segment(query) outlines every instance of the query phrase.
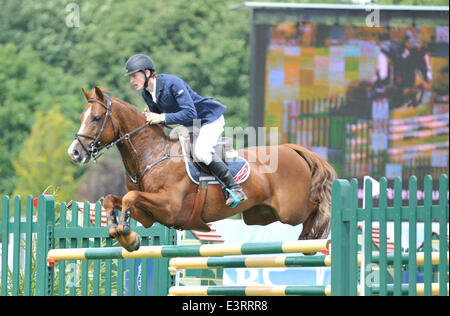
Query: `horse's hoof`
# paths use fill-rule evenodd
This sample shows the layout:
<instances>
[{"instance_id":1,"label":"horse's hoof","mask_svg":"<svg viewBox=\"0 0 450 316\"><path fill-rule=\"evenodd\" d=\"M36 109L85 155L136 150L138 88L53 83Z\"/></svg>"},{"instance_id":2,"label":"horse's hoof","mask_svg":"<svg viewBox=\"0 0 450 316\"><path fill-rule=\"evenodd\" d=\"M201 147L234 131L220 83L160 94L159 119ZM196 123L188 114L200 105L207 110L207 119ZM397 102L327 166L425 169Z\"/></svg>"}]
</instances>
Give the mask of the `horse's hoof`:
<instances>
[{"instance_id":1,"label":"horse's hoof","mask_svg":"<svg viewBox=\"0 0 450 316\"><path fill-rule=\"evenodd\" d=\"M116 238L118 235L117 226L112 226L110 227L109 228L109 236L112 238Z\"/></svg>"},{"instance_id":2,"label":"horse's hoof","mask_svg":"<svg viewBox=\"0 0 450 316\"><path fill-rule=\"evenodd\" d=\"M138 250L140 247L141 241L142 239L140 235L138 234L137 233L132 243L126 247L125 248L128 252L132 252Z\"/></svg>"},{"instance_id":3,"label":"horse's hoof","mask_svg":"<svg viewBox=\"0 0 450 316\"><path fill-rule=\"evenodd\" d=\"M122 222L117 226L117 230L120 235L127 236L131 233L130 225L128 223L124 223Z\"/></svg>"}]
</instances>

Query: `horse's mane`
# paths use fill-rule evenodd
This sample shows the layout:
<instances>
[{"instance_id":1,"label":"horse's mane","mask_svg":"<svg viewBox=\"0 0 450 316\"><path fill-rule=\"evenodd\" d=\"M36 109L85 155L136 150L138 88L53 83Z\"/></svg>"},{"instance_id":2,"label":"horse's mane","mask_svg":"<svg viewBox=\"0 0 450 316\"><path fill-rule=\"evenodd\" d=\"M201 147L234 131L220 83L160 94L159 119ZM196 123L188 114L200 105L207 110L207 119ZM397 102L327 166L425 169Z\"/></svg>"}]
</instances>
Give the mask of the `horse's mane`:
<instances>
[{"instance_id":1,"label":"horse's mane","mask_svg":"<svg viewBox=\"0 0 450 316\"><path fill-rule=\"evenodd\" d=\"M132 112L132 115L136 115L138 117L142 117L145 121L145 117L144 115L136 106L121 99L116 97L111 96L113 100L114 101L125 107L127 110ZM158 124L154 124L156 125L150 125L150 127L155 128L153 129L160 131L158 132L163 134L161 135L165 135L164 129L162 125Z\"/></svg>"},{"instance_id":2,"label":"horse's mane","mask_svg":"<svg viewBox=\"0 0 450 316\"><path fill-rule=\"evenodd\" d=\"M132 104L125 101L119 98L115 97L110 94L110 90L106 87L98 86L96 86L89 92L82 91L85 93L86 97L94 98L98 98L96 91L96 87L97 88L102 92L100 93L109 93L113 102L121 106L122 110L124 109L127 111L132 111L131 115L136 115L136 117L139 117L145 121L145 119L144 115L137 107ZM159 125L151 125L151 127L155 128L155 129L160 131L164 136L165 134L164 130L162 126L162 125L157 124Z\"/></svg>"},{"instance_id":3,"label":"horse's mane","mask_svg":"<svg viewBox=\"0 0 450 316\"><path fill-rule=\"evenodd\" d=\"M96 86L89 92L88 93L90 98L99 98L99 96L97 96L96 89L97 88L101 91L102 95L104 93L108 93L111 97L113 101L113 102L120 103L120 104L125 106L128 110L131 110L137 114L138 113L142 115L143 115L135 106L119 98L115 97L111 95L111 91L109 88L101 86Z\"/></svg>"},{"instance_id":4,"label":"horse's mane","mask_svg":"<svg viewBox=\"0 0 450 316\"><path fill-rule=\"evenodd\" d=\"M125 101L119 98L115 97L112 96L112 100L120 104L129 110L133 111L134 113L132 114L138 114L142 116L143 116L143 114L137 107L132 104Z\"/></svg>"}]
</instances>

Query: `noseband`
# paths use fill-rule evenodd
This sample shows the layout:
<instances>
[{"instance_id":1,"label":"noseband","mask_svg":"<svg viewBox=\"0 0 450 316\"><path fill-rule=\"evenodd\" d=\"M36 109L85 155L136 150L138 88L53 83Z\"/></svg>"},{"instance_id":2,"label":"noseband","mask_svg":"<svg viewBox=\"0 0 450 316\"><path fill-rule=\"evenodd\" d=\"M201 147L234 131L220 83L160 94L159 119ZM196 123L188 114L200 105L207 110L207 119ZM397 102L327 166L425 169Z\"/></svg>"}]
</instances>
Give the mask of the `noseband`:
<instances>
[{"instance_id":1,"label":"noseband","mask_svg":"<svg viewBox=\"0 0 450 316\"><path fill-rule=\"evenodd\" d=\"M108 95L104 94L107 103L106 104L99 100L95 99L88 99L88 102L95 102L103 106L106 110L106 114L102 124L101 129L97 136L93 136L82 134L76 133L75 138L86 152L89 156L89 158L95 161L103 154L102 150L106 148L112 147L115 142L110 143L108 144L102 145L100 139L102 136L105 129L108 118L110 119L113 127L115 138L117 138L117 130L115 125L111 114L112 104L111 98ZM80 137L88 139L93 141L89 144L91 145L86 145L80 138Z\"/></svg>"}]
</instances>

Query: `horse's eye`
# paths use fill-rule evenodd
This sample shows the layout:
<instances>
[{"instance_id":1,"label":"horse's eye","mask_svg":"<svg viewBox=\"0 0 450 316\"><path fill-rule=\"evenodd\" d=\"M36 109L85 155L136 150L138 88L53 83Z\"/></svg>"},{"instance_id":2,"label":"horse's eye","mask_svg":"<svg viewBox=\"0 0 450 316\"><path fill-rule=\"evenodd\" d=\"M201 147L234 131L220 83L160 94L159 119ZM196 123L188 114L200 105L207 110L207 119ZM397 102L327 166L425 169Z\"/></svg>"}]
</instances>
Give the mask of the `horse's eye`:
<instances>
[{"instance_id":1,"label":"horse's eye","mask_svg":"<svg viewBox=\"0 0 450 316\"><path fill-rule=\"evenodd\" d=\"M101 120L101 116L97 115L94 115L92 119L94 122L99 122Z\"/></svg>"}]
</instances>

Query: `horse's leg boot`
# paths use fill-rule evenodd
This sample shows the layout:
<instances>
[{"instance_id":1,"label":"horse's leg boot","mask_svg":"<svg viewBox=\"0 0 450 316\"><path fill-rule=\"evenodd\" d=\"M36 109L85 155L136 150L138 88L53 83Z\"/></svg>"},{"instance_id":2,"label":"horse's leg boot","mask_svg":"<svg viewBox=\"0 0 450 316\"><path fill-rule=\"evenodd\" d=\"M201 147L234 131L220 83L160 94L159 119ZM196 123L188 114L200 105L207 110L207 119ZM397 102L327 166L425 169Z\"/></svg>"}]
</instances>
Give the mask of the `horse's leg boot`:
<instances>
[{"instance_id":1,"label":"horse's leg boot","mask_svg":"<svg viewBox=\"0 0 450 316\"><path fill-rule=\"evenodd\" d=\"M125 210L124 214L121 218L120 222L117 229L120 234L125 236L129 235L131 231L130 226L131 213L131 209L129 208Z\"/></svg>"},{"instance_id":2,"label":"horse's leg boot","mask_svg":"<svg viewBox=\"0 0 450 316\"><path fill-rule=\"evenodd\" d=\"M117 210L113 209L112 211L111 209L110 215L108 218L109 232L109 236L113 238L116 238L118 235L117 227L118 223L117 218Z\"/></svg>"}]
</instances>

